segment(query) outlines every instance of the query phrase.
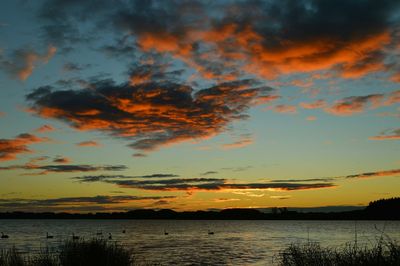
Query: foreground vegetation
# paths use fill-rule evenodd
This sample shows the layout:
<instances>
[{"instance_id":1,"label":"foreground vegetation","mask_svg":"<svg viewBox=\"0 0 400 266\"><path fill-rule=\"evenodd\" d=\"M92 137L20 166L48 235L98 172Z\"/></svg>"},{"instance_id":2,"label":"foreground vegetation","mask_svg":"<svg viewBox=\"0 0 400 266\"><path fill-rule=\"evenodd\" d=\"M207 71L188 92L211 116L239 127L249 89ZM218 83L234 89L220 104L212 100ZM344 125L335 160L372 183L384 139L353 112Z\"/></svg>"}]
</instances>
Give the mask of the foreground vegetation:
<instances>
[{"instance_id":1,"label":"foreground vegetation","mask_svg":"<svg viewBox=\"0 0 400 266\"><path fill-rule=\"evenodd\" d=\"M67 241L61 245L58 251L54 253L48 250L44 250L36 255L22 255L14 248L0 252L0 266L124 266L133 265L133 259L130 251L116 244L100 239L93 239L87 241L79 240Z\"/></svg>"},{"instance_id":2,"label":"foreground vegetation","mask_svg":"<svg viewBox=\"0 0 400 266\"><path fill-rule=\"evenodd\" d=\"M305 244L293 244L286 248L279 256L279 264L287 266L396 266L400 266L400 245L392 241L384 241L380 240L377 244L372 247L357 247L357 244L349 244L341 248L326 248L322 247L317 243L310 242Z\"/></svg>"},{"instance_id":3,"label":"foreground vegetation","mask_svg":"<svg viewBox=\"0 0 400 266\"><path fill-rule=\"evenodd\" d=\"M117 244L101 239L93 239L91 240L73 240L64 242L56 252L52 252L45 250L35 255L23 255L14 248L0 252L0 266L126 266L139 265L134 260L130 251ZM293 244L282 251L279 255L277 264L287 266L362 266L389 266L400 265L400 245L393 241L380 239L374 247L358 247L356 243L347 245L340 248L328 248L322 247L317 243L310 242L303 244Z\"/></svg>"}]
</instances>

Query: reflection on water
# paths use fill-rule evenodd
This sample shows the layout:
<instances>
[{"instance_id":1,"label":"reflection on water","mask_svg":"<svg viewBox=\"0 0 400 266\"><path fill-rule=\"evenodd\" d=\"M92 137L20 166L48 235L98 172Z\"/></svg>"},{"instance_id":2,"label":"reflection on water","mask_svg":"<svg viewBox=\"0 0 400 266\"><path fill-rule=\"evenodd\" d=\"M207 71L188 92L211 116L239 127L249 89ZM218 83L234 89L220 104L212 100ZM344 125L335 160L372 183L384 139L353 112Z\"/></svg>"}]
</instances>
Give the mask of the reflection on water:
<instances>
[{"instance_id":1,"label":"reflection on water","mask_svg":"<svg viewBox=\"0 0 400 266\"><path fill-rule=\"evenodd\" d=\"M108 238L110 232L113 240L132 250L137 260L166 265L172 264L187 265L209 264L218 265L267 265L272 263L276 254L290 243L295 242L317 241L326 246L338 246L354 240L356 230L359 243L371 244L383 234L374 228L376 227L382 230L394 240L400 240L400 221L360 221L356 223L352 221L198 221L164 220L0 220L0 231L9 235L10 239L0 239L0 249L14 246L25 252L36 252L46 247L55 248L65 239L72 238L72 234L88 239L98 237ZM46 232L54 236L53 240L46 238ZM216 233L209 236L208 229ZM165 235L166 230L169 234Z\"/></svg>"}]
</instances>

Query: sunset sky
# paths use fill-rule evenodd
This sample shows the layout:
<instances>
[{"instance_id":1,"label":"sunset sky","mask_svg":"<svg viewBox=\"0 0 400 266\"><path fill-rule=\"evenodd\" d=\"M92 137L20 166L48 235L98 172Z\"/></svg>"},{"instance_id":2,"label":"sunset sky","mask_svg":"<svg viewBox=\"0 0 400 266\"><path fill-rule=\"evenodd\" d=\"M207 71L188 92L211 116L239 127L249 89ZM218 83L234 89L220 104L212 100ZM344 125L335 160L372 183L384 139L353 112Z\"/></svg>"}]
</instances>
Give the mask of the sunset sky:
<instances>
[{"instance_id":1,"label":"sunset sky","mask_svg":"<svg viewBox=\"0 0 400 266\"><path fill-rule=\"evenodd\" d=\"M172 1L84 0L19 1L7 0L0 2L0 211L121 211L138 208L169 208L177 210L200 210L239 207L264 208L275 206L295 207L365 205L371 200L399 196L400 176L400 0L272 1Z\"/></svg>"}]
</instances>

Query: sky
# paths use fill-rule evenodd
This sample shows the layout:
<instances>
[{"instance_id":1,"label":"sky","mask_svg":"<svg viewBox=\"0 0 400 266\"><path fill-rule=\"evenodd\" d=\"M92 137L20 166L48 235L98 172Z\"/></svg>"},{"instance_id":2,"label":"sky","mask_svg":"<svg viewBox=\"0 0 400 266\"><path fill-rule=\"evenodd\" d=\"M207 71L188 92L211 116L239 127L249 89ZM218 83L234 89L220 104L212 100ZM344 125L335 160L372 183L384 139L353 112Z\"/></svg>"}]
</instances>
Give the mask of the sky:
<instances>
[{"instance_id":1,"label":"sky","mask_svg":"<svg viewBox=\"0 0 400 266\"><path fill-rule=\"evenodd\" d=\"M77 212L122 211L140 208L187 210L243 208L338 206L362 206L373 200L398 196L400 185L400 2L396 0L344 0L328 1L306 0L234 1L60 0L18 1L0 1L0 211L62 211Z\"/></svg>"}]
</instances>

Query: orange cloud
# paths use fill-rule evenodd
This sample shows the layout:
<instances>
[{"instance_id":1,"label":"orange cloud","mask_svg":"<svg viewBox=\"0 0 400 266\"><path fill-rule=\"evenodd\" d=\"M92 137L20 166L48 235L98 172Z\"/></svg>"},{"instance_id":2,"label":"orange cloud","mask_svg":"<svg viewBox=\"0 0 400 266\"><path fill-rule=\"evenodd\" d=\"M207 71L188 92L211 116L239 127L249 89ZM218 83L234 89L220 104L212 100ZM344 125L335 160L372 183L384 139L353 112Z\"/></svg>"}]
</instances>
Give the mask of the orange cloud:
<instances>
[{"instance_id":1,"label":"orange cloud","mask_svg":"<svg viewBox=\"0 0 400 266\"><path fill-rule=\"evenodd\" d=\"M400 82L400 73L395 73L397 74L392 75L390 78L391 81L396 82Z\"/></svg>"},{"instance_id":2,"label":"orange cloud","mask_svg":"<svg viewBox=\"0 0 400 266\"><path fill-rule=\"evenodd\" d=\"M279 191L306 190L329 188L335 187L336 185L327 182L321 183L293 183L289 182L281 183L277 182L265 183L228 183L226 179L208 178L165 179L159 180L139 180L125 179L121 180L117 178L109 178L106 176L99 179L92 176L91 175L87 181L85 176L74 178L76 179L88 182L103 182L117 185L123 188L129 188L145 190L164 191L188 191L192 192L199 191L209 191L214 190L219 191L234 190L235 192L240 191L256 191L260 190Z\"/></svg>"},{"instance_id":3,"label":"orange cloud","mask_svg":"<svg viewBox=\"0 0 400 266\"><path fill-rule=\"evenodd\" d=\"M383 132L382 134L368 138L371 140L400 140L400 127L399 129L395 129L388 132L389 133Z\"/></svg>"},{"instance_id":4,"label":"orange cloud","mask_svg":"<svg viewBox=\"0 0 400 266\"><path fill-rule=\"evenodd\" d=\"M17 136L16 138L12 139L0 139L0 161L4 161L13 160L17 158L17 155L27 153L31 153L33 152L28 146L32 144L44 142L50 140L47 138L41 138L31 134L25 133Z\"/></svg>"},{"instance_id":5,"label":"orange cloud","mask_svg":"<svg viewBox=\"0 0 400 266\"><path fill-rule=\"evenodd\" d=\"M240 69L245 72L256 75L262 78L272 79L282 75L329 70L333 70L345 78L358 78L374 72L387 70L380 53L392 41L390 33L385 31L357 38L353 38L345 41L336 36L328 37L320 36L310 40L283 40L275 47L265 45L267 37L255 31L253 27L249 25L241 27L233 23L200 31L193 31L188 30L181 36L177 36L170 33L155 33L147 32L141 35L138 42L144 51L154 49L160 52L168 52L187 63L198 71L202 73L203 77L210 78L223 77L218 72L223 71L222 65L225 69ZM197 56L191 48L194 44L200 42L204 43L208 48L207 53ZM313 85L312 81L305 82L300 80L295 80L292 85L304 87L309 87ZM222 67L214 68L219 65Z\"/></svg>"},{"instance_id":6,"label":"orange cloud","mask_svg":"<svg viewBox=\"0 0 400 266\"><path fill-rule=\"evenodd\" d=\"M40 54L32 50L21 49L14 51L11 61L5 61L1 62L3 67L8 73L17 78L21 80L26 80L33 72L35 68L38 64L44 64L48 62L55 54L57 49L53 46L50 45L48 48L46 53Z\"/></svg>"},{"instance_id":7,"label":"orange cloud","mask_svg":"<svg viewBox=\"0 0 400 266\"><path fill-rule=\"evenodd\" d=\"M296 106L292 105L288 105L280 104L282 105L277 105L273 108L274 112L281 113L293 114L297 113L297 109Z\"/></svg>"},{"instance_id":8,"label":"orange cloud","mask_svg":"<svg viewBox=\"0 0 400 266\"><path fill-rule=\"evenodd\" d=\"M242 138L232 143L224 144L222 146L223 149L229 149L242 148L250 145L253 144L253 139L251 137L247 136L243 136Z\"/></svg>"},{"instance_id":9,"label":"orange cloud","mask_svg":"<svg viewBox=\"0 0 400 266\"><path fill-rule=\"evenodd\" d=\"M300 104L301 107L305 109L315 109L324 108L326 105L327 104L326 101L322 100L317 100L315 101L310 103L302 102Z\"/></svg>"},{"instance_id":10,"label":"orange cloud","mask_svg":"<svg viewBox=\"0 0 400 266\"><path fill-rule=\"evenodd\" d=\"M363 112L369 105L373 108L379 107L382 103L384 96L383 94L372 94L365 96L356 96L348 97L338 101L333 105L325 109L326 112L336 115L341 116L347 116Z\"/></svg>"},{"instance_id":11,"label":"orange cloud","mask_svg":"<svg viewBox=\"0 0 400 266\"><path fill-rule=\"evenodd\" d=\"M394 169L392 170L388 170L373 172L368 172L359 174L351 175L346 176L346 178L369 178L373 177L390 176L400 176L400 169Z\"/></svg>"},{"instance_id":12,"label":"orange cloud","mask_svg":"<svg viewBox=\"0 0 400 266\"><path fill-rule=\"evenodd\" d=\"M80 142L76 144L77 146L82 147L99 147L102 145L99 142L95 141L82 141L84 142Z\"/></svg>"},{"instance_id":13,"label":"orange cloud","mask_svg":"<svg viewBox=\"0 0 400 266\"><path fill-rule=\"evenodd\" d=\"M64 164L71 163L72 160L71 159L67 157L58 156L52 161L55 163L59 163Z\"/></svg>"},{"instance_id":14,"label":"orange cloud","mask_svg":"<svg viewBox=\"0 0 400 266\"><path fill-rule=\"evenodd\" d=\"M396 90L398 91L394 91L389 94L386 99L384 103L384 105L389 106L391 105L400 103L400 90Z\"/></svg>"},{"instance_id":15,"label":"orange cloud","mask_svg":"<svg viewBox=\"0 0 400 266\"><path fill-rule=\"evenodd\" d=\"M43 117L54 118L69 122L74 128L81 130L98 130L106 132L115 137L128 139L134 141L130 147L144 151L151 151L159 148L189 140L203 140L212 137L225 130L226 126L233 121L247 118L245 112L252 106L271 100L272 88L260 87L258 82L250 79L223 83L194 92L190 86L175 83L155 82L134 85L104 85L100 82L89 89L62 91L53 91L48 87L39 88L26 97L33 102L31 110ZM63 95L61 100L59 93Z\"/></svg>"},{"instance_id":16,"label":"orange cloud","mask_svg":"<svg viewBox=\"0 0 400 266\"><path fill-rule=\"evenodd\" d=\"M384 106L388 106L400 103L400 89L386 94L372 94L364 96L355 96L347 97L343 99L337 101L331 106L324 108L325 111L334 115L343 116L349 116L354 114L361 113L368 108L373 109Z\"/></svg>"}]
</instances>

